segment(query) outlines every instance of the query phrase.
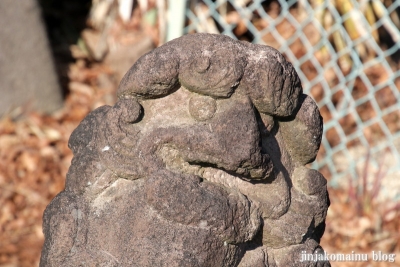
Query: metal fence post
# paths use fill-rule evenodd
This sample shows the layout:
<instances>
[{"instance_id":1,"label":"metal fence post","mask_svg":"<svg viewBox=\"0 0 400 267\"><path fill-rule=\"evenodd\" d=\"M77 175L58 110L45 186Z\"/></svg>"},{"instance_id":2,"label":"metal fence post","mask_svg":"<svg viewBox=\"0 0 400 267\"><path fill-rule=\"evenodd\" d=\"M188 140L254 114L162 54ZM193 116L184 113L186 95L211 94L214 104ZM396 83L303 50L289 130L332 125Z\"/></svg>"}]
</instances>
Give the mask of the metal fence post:
<instances>
[{"instance_id":1,"label":"metal fence post","mask_svg":"<svg viewBox=\"0 0 400 267\"><path fill-rule=\"evenodd\" d=\"M188 2L185 0L168 0L168 20L167 37L167 41L169 41L175 38L182 36L184 27L185 19L186 3Z\"/></svg>"}]
</instances>

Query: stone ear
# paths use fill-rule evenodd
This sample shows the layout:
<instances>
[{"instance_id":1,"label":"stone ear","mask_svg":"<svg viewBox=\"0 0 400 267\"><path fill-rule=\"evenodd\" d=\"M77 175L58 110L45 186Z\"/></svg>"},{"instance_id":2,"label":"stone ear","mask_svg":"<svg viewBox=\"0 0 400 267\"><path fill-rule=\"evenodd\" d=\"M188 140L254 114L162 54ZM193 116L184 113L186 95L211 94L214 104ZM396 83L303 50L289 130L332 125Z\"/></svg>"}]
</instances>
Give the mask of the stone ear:
<instances>
[{"instance_id":1,"label":"stone ear","mask_svg":"<svg viewBox=\"0 0 400 267\"><path fill-rule=\"evenodd\" d=\"M298 109L295 117L290 120L283 120L279 122L281 132L284 141L291 156L298 162L305 165L314 161L317 155L321 142L323 131L323 121L316 104L312 98L303 94L300 100L300 109Z\"/></svg>"},{"instance_id":2,"label":"stone ear","mask_svg":"<svg viewBox=\"0 0 400 267\"><path fill-rule=\"evenodd\" d=\"M134 123L139 122L143 114L143 109L142 107L136 99L132 97L127 97L119 100L113 108L113 111L119 114L120 121L123 123Z\"/></svg>"}]
</instances>

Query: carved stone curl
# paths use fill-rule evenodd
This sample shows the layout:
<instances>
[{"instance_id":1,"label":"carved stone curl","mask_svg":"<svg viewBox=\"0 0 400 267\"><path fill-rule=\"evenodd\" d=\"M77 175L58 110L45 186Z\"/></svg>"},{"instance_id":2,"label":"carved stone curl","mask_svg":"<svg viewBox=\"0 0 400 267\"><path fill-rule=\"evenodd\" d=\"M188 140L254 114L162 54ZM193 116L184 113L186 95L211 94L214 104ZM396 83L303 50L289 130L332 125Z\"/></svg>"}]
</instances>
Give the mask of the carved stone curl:
<instances>
[{"instance_id":1,"label":"carved stone curl","mask_svg":"<svg viewBox=\"0 0 400 267\"><path fill-rule=\"evenodd\" d=\"M90 266L208 266L212 267L229 266L251 267L284 266L330 266L328 262L303 261L301 255L324 253L318 243L324 231L326 214L329 203L325 178L319 173L304 166L314 160L320 145L322 133L322 119L313 100L302 93L301 83L292 65L277 51L271 47L236 41L223 35L193 34L176 39L146 54L135 63L122 80L118 90L119 101L112 107L103 106L90 113L71 135L69 146L74 154L64 190L48 206L44 215L44 229L45 239L40 266Z\"/></svg>"}]
</instances>

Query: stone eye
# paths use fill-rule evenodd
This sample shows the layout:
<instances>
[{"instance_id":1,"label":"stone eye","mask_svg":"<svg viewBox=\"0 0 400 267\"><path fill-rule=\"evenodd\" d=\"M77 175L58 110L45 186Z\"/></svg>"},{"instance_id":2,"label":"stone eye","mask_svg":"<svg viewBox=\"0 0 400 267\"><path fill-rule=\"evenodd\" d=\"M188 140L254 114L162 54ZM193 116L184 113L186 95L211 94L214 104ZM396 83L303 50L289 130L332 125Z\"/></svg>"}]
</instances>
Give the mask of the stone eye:
<instances>
[{"instance_id":1,"label":"stone eye","mask_svg":"<svg viewBox=\"0 0 400 267\"><path fill-rule=\"evenodd\" d=\"M189 112L190 114L195 120L200 121L204 121L212 118L216 112L217 106L216 100L211 97L207 96L200 95L196 95L192 97L191 97L189 101Z\"/></svg>"}]
</instances>

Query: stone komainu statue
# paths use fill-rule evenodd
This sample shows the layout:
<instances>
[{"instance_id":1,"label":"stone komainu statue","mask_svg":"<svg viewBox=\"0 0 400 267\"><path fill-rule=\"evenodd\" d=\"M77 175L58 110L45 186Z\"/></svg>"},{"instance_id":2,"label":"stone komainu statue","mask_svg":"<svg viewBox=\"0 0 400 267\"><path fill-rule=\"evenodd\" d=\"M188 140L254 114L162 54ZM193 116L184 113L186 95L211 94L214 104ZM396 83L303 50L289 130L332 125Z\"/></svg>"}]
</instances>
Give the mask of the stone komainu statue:
<instances>
[{"instance_id":1,"label":"stone komainu statue","mask_svg":"<svg viewBox=\"0 0 400 267\"><path fill-rule=\"evenodd\" d=\"M250 267L283 266L330 266L329 262L302 261L301 254L323 254L319 242L325 227L325 219L329 203L325 178L318 172L304 166L314 160L320 145L322 133L322 119L314 101L302 92L301 83L292 65L277 51L270 47L237 41L223 35L193 34L176 39L144 55L135 63L122 80L118 90L119 101L112 107L103 106L90 113L72 134L69 143L74 155L67 177L65 190L56 196L44 213L44 230L45 238L40 267L113 266L208 266L213 267L230 266Z\"/></svg>"}]
</instances>

